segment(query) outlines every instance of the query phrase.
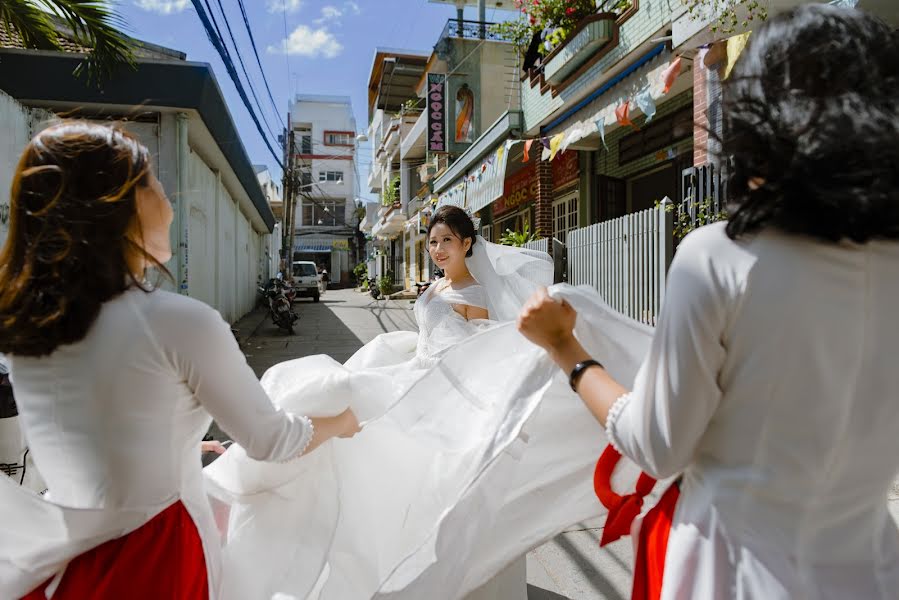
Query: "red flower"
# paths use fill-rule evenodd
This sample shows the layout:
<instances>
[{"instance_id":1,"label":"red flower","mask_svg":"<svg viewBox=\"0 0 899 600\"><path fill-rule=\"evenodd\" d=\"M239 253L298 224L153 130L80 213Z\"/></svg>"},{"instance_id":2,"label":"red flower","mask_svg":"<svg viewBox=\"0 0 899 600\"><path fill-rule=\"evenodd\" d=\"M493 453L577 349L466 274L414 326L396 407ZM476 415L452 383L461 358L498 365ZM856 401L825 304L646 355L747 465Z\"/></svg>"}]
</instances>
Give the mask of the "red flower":
<instances>
[{"instance_id":1,"label":"red flower","mask_svg":"<svg viewBox=\"0 0 899 600\"><path fill-rule=\"evenodd\" d=\"M575 8L573 7L568 7L565 12L569 16L575 12Z\"/></svg>"}]
</instances>

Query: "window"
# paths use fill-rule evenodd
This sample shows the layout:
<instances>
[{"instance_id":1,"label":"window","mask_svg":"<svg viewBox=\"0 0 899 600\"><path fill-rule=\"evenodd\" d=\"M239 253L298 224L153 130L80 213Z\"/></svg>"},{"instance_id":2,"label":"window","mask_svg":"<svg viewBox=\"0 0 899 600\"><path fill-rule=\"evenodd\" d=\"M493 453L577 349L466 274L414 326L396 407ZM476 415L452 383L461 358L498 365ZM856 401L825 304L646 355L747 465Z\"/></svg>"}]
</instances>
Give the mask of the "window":
<instances>
[{"instance_id":1,"label":"window","mask_svg":"<svg viewBox=\"0 0 899 600\"><path fill-rule=\"evenodd\" d=\"M304 169L299 171L300 185L303 186L310 186L312 183L312 174L310 170Z\"/></svg>"},{"instance_id":2,"label":"window","mask_svg":"<svg viewBox=\"0 0 899 600\"><path fill-rule=\"evenodd\" d=\"M693 106L689 105L668 116L652 121L641 130L630 134L618 141L618 149L619 153L618 162L622 165L661 150L679 141L692 137L693 133Z\"/></svg>"},{"instance_id":3,"label":"window","mask_svg":"<svg viewBox=\"0 0 899 600\"><path fill-rule=\"evenodd\" d=\"M343 171L320 171L319 174L319 182L343 182Z\"/></svg>"},{"instance_id":4,"label":"window","mask_svg":"<svg viewBox=\"0 0 899 600\"><path fill-rule=\"evenodd\" d=\"M301 263L293 263L293 273L294 277L313 277L317 276L317 269L313 264L305 263L299 262Z\"/></svg>"},{"instance_id":5,"label":"window","mask_svg":"<svg viewBox=\"0 0 899 600\"><path fill-rule=\"evenodd\" d=\"M552 206L553 218L553 237L563 243L566 243L567 233L568 232L578 227L578 210L579 198L576 193L560 200L555 201Z\"/></svg>"},{"instance_id":6,"label":"window","mask_svg":"<svg viewBox=\"0 0 899 600\"><path fill-rule=\"evenodd\" d=\"M345 224L345 202L342 200L317 200L313 201L307 198L302 200L302 225L309 226L341 226Z\"/></svg>"},{"instance_id":7,"label":"window","mask_svg":"<svg viewBox=\"0 0 899 600\"><path fill-rule=\"evenodd\" d=\"M304 134L300 136L300 154L312 154L312 138L311 134Z\"/></svg>"},{"instance_id":8,"label":"window","mask_svg":"<svg viewBox=\"0 0 899 600\"><path fill-rule=\"evenodd\" d=\"M484 239L489 242L493 242L492 228L493 229L492 225L485 225L481 227L481 234Z\"/></svg>"},{"instance_id":9,"label":"window","mask_svg":"<svg viewBox=\"0 0 899 600\"><path fill-rule=\"evenodd\" d=\"M351 137L352 134L348 132L325 132L325 136L324 143L327 145L331 145L352 146L353 144Z\"/></svg>"}]
</instances>

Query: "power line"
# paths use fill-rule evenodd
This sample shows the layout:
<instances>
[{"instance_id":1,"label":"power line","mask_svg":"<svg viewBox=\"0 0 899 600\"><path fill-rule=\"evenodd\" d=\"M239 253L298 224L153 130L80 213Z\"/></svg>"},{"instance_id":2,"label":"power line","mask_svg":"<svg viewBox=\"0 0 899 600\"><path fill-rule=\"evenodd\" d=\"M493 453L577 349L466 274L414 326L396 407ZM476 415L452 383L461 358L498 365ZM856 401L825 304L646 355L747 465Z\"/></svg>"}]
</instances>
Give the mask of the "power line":
<instances>
[{"instance_id":1,"label":"power line","mask_svg":"<svg viewBox=\"0 0 899 600\"><path fill-rule=\"evenodd\" d=\"M278 139L267 119L261 103L256 93L250 77L246 68L228 19L223 7L221 0L216 0L224 23L232 43L236 55L249 87L253 98L265 124L269 132L273 138Z\"/></svg>"},{"instance_id":2,"label":"power line","mask_svg":"<svg viewBox=\"0 0 899 600\"><path fill-rule=\"evenodd\" d=\"M288 42L287 8L287 2L282 2L284 31L285 57L287 69L287 76L286 81L290 87L291 74L289 53L286 46ZM289 89L289 97L293 95L294 91Z\"/></svg>"},{"instance_id":3,"label":"power line","mask_svg":"<svg viewBox=\"0 0 899 600\"><path fill-rule=\"evenodd\" d=\"M257 116L253 110L239 77L221 38L214 29L209 16L203 7L200 0L191 0L210 41L218 52L233 83L266 146L280 168L284 170L284 165L281 159L272 147Z\"/></svg>"},{"instance_id":4,"label":"power line","mask_svg":"<svg viewBox=\"0 0 899 600\"><path fill-rule=\"evenodd\" d=\"M272 92L266 77L257 48L244 5L243 0L238 0L238 4L247 30L253 51L255 56L270 100L281 123L282 127L286 127L277 104L274 99Z\"/></svg>"}]
</instances>

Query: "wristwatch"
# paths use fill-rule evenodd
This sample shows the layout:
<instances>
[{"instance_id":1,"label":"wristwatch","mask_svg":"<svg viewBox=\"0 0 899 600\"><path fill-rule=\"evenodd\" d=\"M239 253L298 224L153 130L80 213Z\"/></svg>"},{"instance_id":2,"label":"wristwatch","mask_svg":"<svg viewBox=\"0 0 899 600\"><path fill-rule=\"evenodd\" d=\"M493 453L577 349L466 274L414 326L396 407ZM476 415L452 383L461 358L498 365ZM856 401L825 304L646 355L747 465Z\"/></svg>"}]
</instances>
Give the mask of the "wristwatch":
<instances>
[{"instance_id":1,"label":"wristwatch","mask_svg":"<svg viewBox=\"0 0 899 600\"><path fill-rule=\"evenodd\" d=\"M585 371L590 368L596 366L604 368L600 362L590 359L577 364L572 371L569 377L569 383L573 391L577 393L577 383Z\"/></svg>"}]
</instances>

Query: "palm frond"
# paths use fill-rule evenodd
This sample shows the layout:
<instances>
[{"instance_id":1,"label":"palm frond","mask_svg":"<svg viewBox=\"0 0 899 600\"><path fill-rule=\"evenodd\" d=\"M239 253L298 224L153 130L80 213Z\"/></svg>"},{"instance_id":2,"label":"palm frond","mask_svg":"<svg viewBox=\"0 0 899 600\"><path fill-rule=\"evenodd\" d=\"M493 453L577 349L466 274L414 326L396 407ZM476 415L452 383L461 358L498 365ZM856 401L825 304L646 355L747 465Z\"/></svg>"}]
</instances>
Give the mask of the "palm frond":
<instances>
[{"instance_id":1,"label":"palm frond","mask_svg":"<svg viewBox=\"0 0 899 600\"><path fill-rule=\"evenodd\" d=\"M125 26L124 20L113 10L108 0L42 0L45 4L68 24L78 42L92 49L86 61L77 67L75 72L76 76L86 75L89 82L97 84L109 77L116 68L123 65L134 67L134 58L131 46L126 36L119 29Z\"/></svg>"},{"instance_id":2,"label":"palm frond","mask_svg":"<svg viewBox=\"0 0 899 600\"><path fill-rule=\"evenodd\" d=\"M59 18L70 28L75 42L90 49L86 60L75 69L75 76L85 76L89 84L98 85L108 79L115 69L123 65L134 67L134 57L129 39L119 29L125 26L124 20L113 10L110 0L1 0L0 5L0 27L4 26L18 33L27 48L63 50L51 15Z\"/></svg>"},{"instance_id":3,"label":"palm frond","mask_svg":"<svg viewBox=\"0 0 899 600\"><path fill-rule=\"evenodd\" d=\"M0 26L18 35L26 48L50 50L60 50L57 32L47 13L41 10L33 0L3 0L0 4Z\"/></svg>"}]
</instances>

